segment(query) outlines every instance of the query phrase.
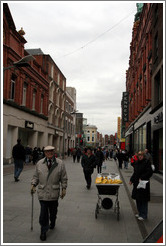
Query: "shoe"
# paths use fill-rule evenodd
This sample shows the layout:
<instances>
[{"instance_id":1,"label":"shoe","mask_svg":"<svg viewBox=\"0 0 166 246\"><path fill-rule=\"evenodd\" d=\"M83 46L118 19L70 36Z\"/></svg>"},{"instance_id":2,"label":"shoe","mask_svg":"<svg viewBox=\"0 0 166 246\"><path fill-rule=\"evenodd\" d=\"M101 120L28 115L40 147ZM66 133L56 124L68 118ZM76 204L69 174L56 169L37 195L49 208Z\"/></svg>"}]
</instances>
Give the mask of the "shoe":
<instances>
[{"instance_id":1,"label":"shoe","mask_svg":"<svg viewBox=\"0 0 166 246\"><path fill-rule=\"evenodd\" d=\"M143 221L144 221L144 218L143 218L139 216L138 219L138 220Z\"/></svg>"},{"instance_id":2,"label":"shoe","mask_svg":"<svg viewBox=\"0 0 166 246\"><path fill-rule=\"evenodd\" d=\"M138 219L139 215L140 214L135 214L135 218L136 216Z\"/></svg>"},{"instance_id":3,"label":"shoe","mask_svg":"<svg viewBox=\"0 0 166 246\"><path fill-rule=\"evenodd\" d=\"M18 182L19 180L16 176L15 178L15 182Z\"/></svg>"},{"instance_id":4,"label":"shoe","mask_svg":"<svg viewBox=\"0 0 166 246\"><path fill-rule=\"evenodd\" d=\"M41 233L40 238L43 242L44 241L46 240L46 233Z\"/></svg>"},{"instance_id":5,"label":"shoe","mask_svg":"<svg viewBox=\"0 0 166 246\"><path fill-rule=\"evenodd\" d=\"M49 228L52 230L55 228L55 225L50 224Z\"/></svg>"},{"instance_id":6,"label":"shoe","mask_svg":"<svg viewBox=\"0 0 166 246\"><path fill-rule=\"evenodd\" d=\"M87 185L87 189L90 189L90 187L91 186Z\"/></svg>"}]
</instances>

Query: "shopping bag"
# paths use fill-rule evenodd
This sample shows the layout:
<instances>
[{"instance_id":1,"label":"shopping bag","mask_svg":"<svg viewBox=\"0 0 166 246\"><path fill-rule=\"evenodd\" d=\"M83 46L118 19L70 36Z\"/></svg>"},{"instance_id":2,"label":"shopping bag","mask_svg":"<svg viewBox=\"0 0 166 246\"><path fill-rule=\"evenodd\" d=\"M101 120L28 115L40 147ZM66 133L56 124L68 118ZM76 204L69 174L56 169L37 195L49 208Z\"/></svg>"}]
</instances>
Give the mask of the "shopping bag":
<instances>
[{"instance_id":1,"label":"shopping bag","mask_svg":"<svg viewBox=\"0 0 166 246\"><path fill-rule=\"evenodd\" d=\"M141 188L145 189L146 188L146 184L150 181L140 180L138 185L137 188L137 189Z\"/></svg>"}]
</instances>

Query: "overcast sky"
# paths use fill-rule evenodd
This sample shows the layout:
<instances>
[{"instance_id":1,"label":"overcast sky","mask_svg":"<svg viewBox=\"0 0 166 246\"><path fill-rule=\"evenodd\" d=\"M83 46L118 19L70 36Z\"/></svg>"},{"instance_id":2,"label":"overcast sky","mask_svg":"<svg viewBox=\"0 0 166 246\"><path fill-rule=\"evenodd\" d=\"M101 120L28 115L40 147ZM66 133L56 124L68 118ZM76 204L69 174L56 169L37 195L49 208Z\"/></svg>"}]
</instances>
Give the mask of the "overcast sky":
<instances>
[{"instance_id":1,"label":"overcast sky","mask_svg":"<svg viewBox=\"0 0 166 246\"><path fill-rule=\"evenodd\" d=\"M132 29L136 12L136 2L132 1L75 1L54 1L50 2L46 1L36 2L32 1L18 2L12 1L8 3L17 31L23 27L26 34L24 36L27 41L25 48L41 48L44 53L50 55L67 79L67 86L71 86L76 88L77 96L77 110L83 114L89 124L93 124L97 126L99 132L103 134L115 134L117 131L117 117L121 115L121 106L122 92L125 91L126 71L129 66L130 44L132 37Z\"/></svg>"}]
</instances>

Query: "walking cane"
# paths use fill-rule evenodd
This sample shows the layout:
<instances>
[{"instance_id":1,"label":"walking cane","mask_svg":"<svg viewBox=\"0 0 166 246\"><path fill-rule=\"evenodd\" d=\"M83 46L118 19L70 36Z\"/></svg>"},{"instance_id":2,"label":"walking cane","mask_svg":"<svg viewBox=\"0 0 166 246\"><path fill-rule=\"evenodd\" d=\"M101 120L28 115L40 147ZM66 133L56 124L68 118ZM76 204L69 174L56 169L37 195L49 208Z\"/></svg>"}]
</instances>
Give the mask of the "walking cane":
<instances>
[{"instance_id":1,"label":"walking cane","mask_svg":"<svg viewBox=\"0 0 166 246\"><path fill-rule=\"evenodd\" d=\"M31 231L33 231L33 209L34 199L33 192L31 193L32 197L32 204L31 217Z\"/></svg>"}]
</instances>

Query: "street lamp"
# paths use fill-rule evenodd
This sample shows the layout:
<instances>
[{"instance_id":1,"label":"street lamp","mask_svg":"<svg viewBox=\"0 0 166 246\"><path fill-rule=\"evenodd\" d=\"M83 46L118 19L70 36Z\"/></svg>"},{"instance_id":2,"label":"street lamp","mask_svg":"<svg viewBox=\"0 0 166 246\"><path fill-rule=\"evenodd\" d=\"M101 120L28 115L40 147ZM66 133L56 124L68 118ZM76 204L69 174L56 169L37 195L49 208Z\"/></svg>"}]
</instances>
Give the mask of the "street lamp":
<instances>
[{"instance_id":1,"label":"street lamp","mask_svg":"<svg viewBox=\"0 0 166 246\"><path fill-rule=\"evenodd\" d=\"M28 55L22 58L18 61L13 63L13 65L7 67L3 67L3 86L4 84L5 79L4 81L4 75L5 71L12 68L27 67L29 66L30 68L30 64L28 62L32 60L36 60L35 59L32 55Z\"/></svg>"},{"instance_id":2,"label":"street lamp","mask_svg":"<svg viewBox=\"0 0 166 246\"><path fill-rule=\"evenodd\" d=\"M24 67L30 66L30 64L28 62L35 59L32 55L28 55L24 57L18 61L13 63L13 65L7 67L3 67L3 71L13 68Z\"/></svg>"}]
</instances>

